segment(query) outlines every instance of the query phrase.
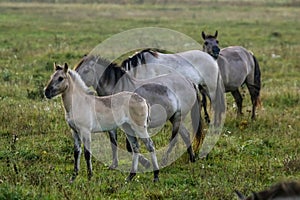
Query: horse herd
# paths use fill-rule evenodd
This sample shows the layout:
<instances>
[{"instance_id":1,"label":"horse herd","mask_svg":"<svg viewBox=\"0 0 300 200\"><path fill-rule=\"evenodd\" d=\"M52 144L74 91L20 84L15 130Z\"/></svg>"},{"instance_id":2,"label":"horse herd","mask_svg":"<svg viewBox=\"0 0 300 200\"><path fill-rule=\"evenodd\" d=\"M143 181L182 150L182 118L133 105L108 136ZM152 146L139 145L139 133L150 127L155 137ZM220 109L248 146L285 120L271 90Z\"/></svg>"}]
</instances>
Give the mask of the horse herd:
<instances>
[{"instance_id":1,"label":"horse herd","mask_svg":"<svg viewBox=\"0 0 300 200\"><path fill-rule=\"evenodd\" d=\"M241 85L246 84L252 99L252 119L255 119L255 110L258 103L261 85L259 65L255 56L251 52L240 46L234 46L220 49L217 41L218 31L213 35L207 35L202 31L203 45L203 51L193 50L172 54L165 54L149 49L142 50L122 62L121 66L106 60L97 55L87 55L75 66L74 70L70 69L66 63L62 66L54 64L55 71L45 89L45 96L49 99L58 95L62 96L66 120L73 133L74 143L74 173L70 181L74 181L78 174L79 168L82 142L84 147L84 156L87 164L88 178L92 178L91 149L91 133L109 131L113 157L110 169L118 168L117 134L116 130L119 126L123 129L126 135L128 151L132 152L132 163L130 173L127 178L127 182L133 179L138 169L138 163L149 167L152 162L153 167L154 181L159 181L159 167L154 144L149 133L149 128L162 127L168 120L173 125L169 144L161 165L167 162L168 156L176 143L177 133L181 136L186 145L191 163L196 161L195 153L203 139L203 126L201 120L201 108L204 109L206 122L216 127L220 126L225 109L224 92L231 92L238 107L237 114L242 115L242 97L238 89ZM182 122L187 116L191 112L193 132L195 136L195 149L193 150L189 131ZM140 152L137 137L143 142L151 155L151 163ZM207 111L207 96L209 100L213 111L212 121ZM88 87L93 87L98 95L94 95ZM154 109L158 104L162 109Z\"/></svg>"},{"instance_id":2,"label":"horse herd","mask_svg":"<svg viewBox=\"0 0 300 200\"><path fill-rule=\"evenodd\" d=\"M154 181L158 180L159 169L154 144L149 135L148 128L153 128L161 126L170 121L172 125L172 131L168 149L163 159L162 165L167 162L170 153L176 142L176 136L178 132L186 145L191 162L195 162L195 155L191 145L190 134L183 123L188 113L191 113L193 130L195 137L197 150L203 137L201 118L201 108L204 108L206 121L217 127L221 124L222 116L225 112L224 92L231 92L235 98L238 106L238 114L241 114L242 99L238 89L244 82L248 86L253 104L252 118L255 119L255 108L259 98L260 84L260 70L256 59L252 53L241 47L230 47L220 50L218 46L217 35L206 35L202 31L202 36L205 41L203 47L204 51L193 50L172 54L165 54L149 49L142 50L122 62L121 66L106 60L97 55L89 55L84 57L72 71L66 63L62 66L54 64L55 71L45 89L45 95L48 99L61 94L66 115L66 120L73 132L74 142L74 173L72 181L76 178L79 168L82 141L84 148L84 154L88 168L88 177L92 177L91 152L91 133L109 131L113 158L110 168L118 168L118 157L116 128L121 127L126 133L128 151L132 152L132 165L128 181L132 179L136 173L139 160L144 166L150 166L149 162L139 151L139 146L137 138L141 138L151 155L154 172ZM213 119L211 123L206 107L206 97L209 98L213 112ZM88 87L93 87L99 96L93 95ZM164 109L152 109L158 105ZM200 92L203 96L200 102Z\"/></svg>"}]
</instances>

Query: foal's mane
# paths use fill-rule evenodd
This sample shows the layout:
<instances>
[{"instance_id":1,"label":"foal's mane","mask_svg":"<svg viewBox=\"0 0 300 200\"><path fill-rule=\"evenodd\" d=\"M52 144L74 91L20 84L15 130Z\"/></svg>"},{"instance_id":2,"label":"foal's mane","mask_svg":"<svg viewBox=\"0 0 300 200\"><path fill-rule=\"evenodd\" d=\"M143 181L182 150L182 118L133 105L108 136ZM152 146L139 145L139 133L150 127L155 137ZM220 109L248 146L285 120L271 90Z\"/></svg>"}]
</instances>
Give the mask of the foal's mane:
<instances>
[{"instance_id":1,"label":"foal's mane","mask_svg":"<svg viewBox=\"0 0 300 200\"><path fill-rule=\"evenodd\" d=\"M158 56L157 51L150 49L145 49L141 51L134 54L122 62L121 67L127 70L130 70L130 67L136 67L140 64L138 63L145 64L146 64L145 61L144 53L149 53L153 56L156 57ZM128 69L125 68L127 67Z\"/></svg>"},{"instance_id":2,"label":"foal's mane","mask_svg":"<svg viewBox=\"0 0 300 200\"><path fill-rule=\"evenodd\" d=\"M68 73L72 79L74 83L76 86L76 88L80 88L87 94L91 94L91 90L89 89L81 78L79 74L76 71L72 70L71 70L69 68Z\"/></svg>"}]
</instances>

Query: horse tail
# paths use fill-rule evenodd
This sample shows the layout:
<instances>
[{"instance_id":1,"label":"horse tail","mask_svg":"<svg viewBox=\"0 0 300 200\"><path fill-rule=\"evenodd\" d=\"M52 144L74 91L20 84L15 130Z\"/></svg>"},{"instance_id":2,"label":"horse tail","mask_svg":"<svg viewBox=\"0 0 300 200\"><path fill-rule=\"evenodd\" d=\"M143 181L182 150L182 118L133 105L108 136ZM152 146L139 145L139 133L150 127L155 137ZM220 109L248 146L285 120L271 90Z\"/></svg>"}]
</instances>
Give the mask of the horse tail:
<instances>
[{"instance_id":1,"label":"horse tail","mask_svg":"<svg viewBox=\"0 0 300 200\"><path fill-rule=\"evenodd\" d=\"M201 115L201 103L197 87L193 84L194 87L196 92L196 100L193 106L192 107L191 112L192 124L195 135L194 151L196 152L199 150L199 146L201 145L203 141L205 136L203 132L202 120Z\"/></svg>"},{"instance_id":2,"label":"horse tail","mask_svg":"<svg viewBox=\"0 0 300 200\"><path fill-rule=\"evenodd\" d=\"M254 63L254 84L256 89L257 101L257 105L261 105L260 97L261 81L261 73L260 69L259 64L255 56L254 55L253 53L252 55Z\"/></svg>"}]
</instances>

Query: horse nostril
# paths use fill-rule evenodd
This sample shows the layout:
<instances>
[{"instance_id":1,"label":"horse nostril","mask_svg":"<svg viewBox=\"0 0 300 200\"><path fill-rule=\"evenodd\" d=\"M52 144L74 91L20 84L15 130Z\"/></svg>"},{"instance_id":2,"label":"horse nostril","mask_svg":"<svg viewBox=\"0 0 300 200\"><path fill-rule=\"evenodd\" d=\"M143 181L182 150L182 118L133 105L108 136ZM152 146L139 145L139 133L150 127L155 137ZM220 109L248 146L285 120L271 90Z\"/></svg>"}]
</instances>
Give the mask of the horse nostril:
<instances>
[{"instance_id":1,"label":"horse nostril","mask_svg":"<svg viewBox=\"0 0 300 200\"><path fill-rule=\"evenodd\" d=\"M217 54L221 51L220 50L219 47L215 46L213 48L213 52Z\"/></svg>"},{"instance_id":2,"label":"horse nostril","mask_svg":"<svg viewBox=\"0 0 300 200\"><path fill-rule=\"evenodd\" d=\"M50 99L51 97L51 92L49 88L46 88L44 93L46 97L46 98Z\"/></svg>"}]
</instances>

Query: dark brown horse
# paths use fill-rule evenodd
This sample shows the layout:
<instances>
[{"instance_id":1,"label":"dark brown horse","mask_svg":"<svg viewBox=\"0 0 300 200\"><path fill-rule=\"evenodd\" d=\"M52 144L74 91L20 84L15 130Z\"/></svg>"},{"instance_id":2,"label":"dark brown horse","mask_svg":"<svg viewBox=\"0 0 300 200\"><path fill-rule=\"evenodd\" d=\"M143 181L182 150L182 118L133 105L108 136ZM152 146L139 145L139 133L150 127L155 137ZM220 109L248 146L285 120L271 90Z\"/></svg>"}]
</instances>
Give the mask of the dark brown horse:
<instances>
[{"instance_id":1,"label":"dark brown horse","mask_svg":"<svg viewBox=\"0 0 300 200\"><path fill-rule=\"evenodd\" d=\"M299 200L300 198L300 183L295 181L291 181L293 182L284 182L274 185L267 189L256 193L257 192L253 192L252 196L246 197L238 191L235 191L239 198L239 199L244 200L273 200L278 199L278 200L282 199L289 200Z\"/></svg>"}]
</instances>

